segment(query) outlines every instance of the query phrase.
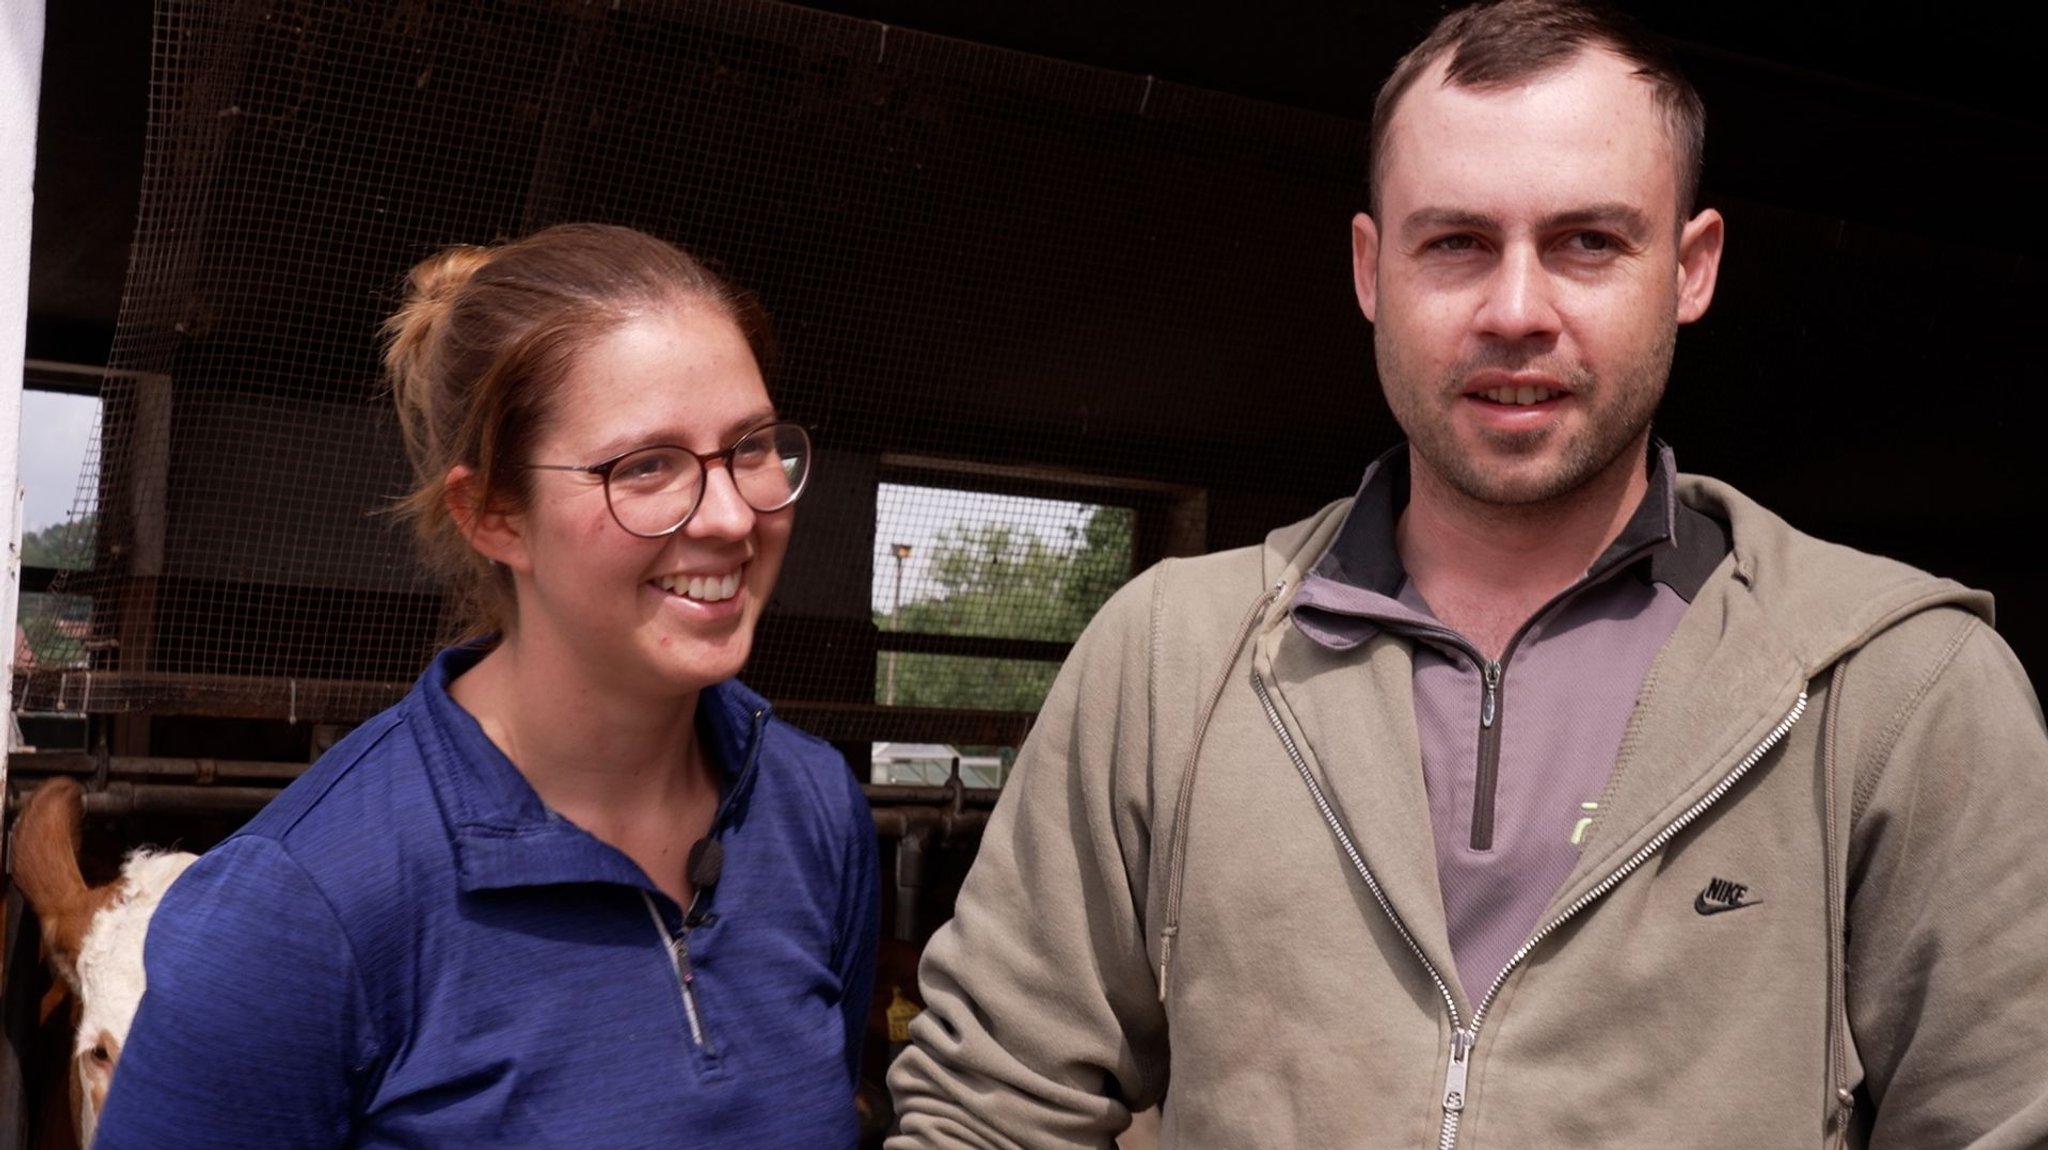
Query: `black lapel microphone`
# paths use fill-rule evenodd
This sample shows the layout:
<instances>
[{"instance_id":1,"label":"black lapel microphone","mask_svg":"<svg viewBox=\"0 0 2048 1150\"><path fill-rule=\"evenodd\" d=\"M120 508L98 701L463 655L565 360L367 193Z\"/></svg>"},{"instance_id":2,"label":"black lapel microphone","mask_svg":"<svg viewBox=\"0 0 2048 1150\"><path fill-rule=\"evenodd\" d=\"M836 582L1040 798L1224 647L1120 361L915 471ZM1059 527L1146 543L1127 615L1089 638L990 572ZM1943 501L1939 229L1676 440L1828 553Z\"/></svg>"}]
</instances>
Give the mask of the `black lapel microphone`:
<instances>
[{"instance_id":1,"label":"black lapel microphone","mask_svg":"<svg viewBox=\"0 0 2048 1150\"><path fill-rule=\"evenodd\" d=\"M685 927L694 927L708 924L713 917L702 909L705 896L718 882L722 872L724 854L722 844L716 839L708 836L698 840L689 851L686 874L696 891L685 917Z\"/></svg>"},{"instance_id":2,"label":"black lapel microphone","mask_svg":"<svg viewBox=\"0 0 2048 1150\"><path fill-rule=\"evenodd\" d=\"M721 877L723 862L723 848L719 840L707 836L698 840L690 849L687 864L687 874L694 887L700 890L715 886Z\"/></svg>"}]
</instances>

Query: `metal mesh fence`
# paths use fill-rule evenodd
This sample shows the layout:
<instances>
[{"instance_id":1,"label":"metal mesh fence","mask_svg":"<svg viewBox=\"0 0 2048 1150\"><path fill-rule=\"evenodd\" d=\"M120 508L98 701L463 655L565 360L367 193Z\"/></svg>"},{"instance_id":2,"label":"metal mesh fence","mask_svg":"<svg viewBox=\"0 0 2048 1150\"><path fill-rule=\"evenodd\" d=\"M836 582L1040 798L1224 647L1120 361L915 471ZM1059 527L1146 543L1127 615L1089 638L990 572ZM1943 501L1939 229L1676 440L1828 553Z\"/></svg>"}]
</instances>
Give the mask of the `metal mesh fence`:
<instances>
[{"instance_id":1,"label":"metal mesh fence","mask_svg":"<svg viewBox=\"0 0 2048 1150\"><path fill-rule=\"evenodd\" d=\"M90 568L59 577L75 643L29 671L28 709L353 722L398 697L442 633L441 601L387 508L409 477L377 374L377 330L412 263L446 243L488 243L569 219L631 224L678 242L762 295L784 348L776 401L820 443L819 470L747 678L832 738L1009 740L926 712L1029 712L1088 614L1135 569L1164 555L1236 544L1349 488L1368 453L1394 436L1370 381L1368 331L1348 305L1344 230L1361 197L1362 131L1346 121L767 2L356 0L163 0L158 7L141 216L79 516L95 515Z\"/></svg>"}]
</instances>

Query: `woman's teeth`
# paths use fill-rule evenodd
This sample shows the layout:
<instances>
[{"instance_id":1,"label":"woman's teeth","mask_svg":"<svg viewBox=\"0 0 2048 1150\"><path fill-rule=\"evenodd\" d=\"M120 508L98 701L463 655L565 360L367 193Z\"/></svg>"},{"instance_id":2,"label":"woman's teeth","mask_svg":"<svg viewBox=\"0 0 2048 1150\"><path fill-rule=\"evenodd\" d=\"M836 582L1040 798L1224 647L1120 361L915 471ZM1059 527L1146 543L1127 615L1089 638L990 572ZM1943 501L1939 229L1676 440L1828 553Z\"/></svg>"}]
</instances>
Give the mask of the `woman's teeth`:
<instances>
[{"instance_id":1,"label":"woman's teeth","mask_svg":"<svg viewBox=\"0 0 2048 1150\"><path fill-rule=\"evenodd\" d=\"M655 580L656 585L669 593L704 602L717 602L729 599L736 595L740 585L740 577L737 571L720 576L694 576L690 577L662 576Z\"/></svg>"},{"instance_id":2,"label":"woman's teeth","mask_svg":"<svg viewBox=\"0 0 2048 1150\"><path fill-rule=\"evenodd\" d=\"M1557 394L1550 389L1532 386L1518 386L1514 387L1502 387L1486 390L1480 393L1483 397L1496 403L1511 405L1528 405L1549 400Z\"/></svg>"}]
</instances>

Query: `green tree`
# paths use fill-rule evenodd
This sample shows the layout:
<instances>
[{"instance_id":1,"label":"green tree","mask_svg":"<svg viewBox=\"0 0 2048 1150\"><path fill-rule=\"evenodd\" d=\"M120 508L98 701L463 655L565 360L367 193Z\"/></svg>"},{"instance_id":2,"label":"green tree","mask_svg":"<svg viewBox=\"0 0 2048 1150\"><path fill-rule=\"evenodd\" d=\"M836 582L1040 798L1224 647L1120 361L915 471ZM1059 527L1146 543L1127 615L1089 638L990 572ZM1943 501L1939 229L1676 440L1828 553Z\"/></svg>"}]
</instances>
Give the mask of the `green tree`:
<instances>
[{"instance_id":1,"label":"green tree","mask_svg":"<svg viewBox=\"0 0 2048 1150\"><path fill-rule=\"evenodd\" d=\"M877 626L884 631L1072 642L1111 593L1129 578L1132 559L1132 513L1127 508L1097 507L1083 527L1070 530L1064 547L1049 543L1035 532L1000 523L943 530L930 567L935 594L876 615ZM893 655L894 702L905 706L1035 711L1040 707L1058 669L1056 663L1013 659L883 652L878 694L887 699Z\"/></svg>"},{"instance_id":2,"label":"green tree","mask_svg":"<svg viewBox=\"0 0 2048 1150\"><path fill-rule=\"evenodd\" d=\"M19 626L27 638L36 666L46 669L82 668L86 661L83 638L91 616L91 600L85 596L42 593L22 593L19 603ZM93 563L96 516L89 514L22 535L22 565L58 569L86 569Z\"/></svg>"},{"instance_id":3,"label":"green tree","mask_svg":"<svg viewBox=\"0 0 2048 1150\"><path fill-rule=\"evenodd\" d=\"M92 567L97 514L89 513L74 519L68 519L36 532L25 533L22 542L22 561L24 565L60 569L82 569Z\"/></svg>"}]
</instances>

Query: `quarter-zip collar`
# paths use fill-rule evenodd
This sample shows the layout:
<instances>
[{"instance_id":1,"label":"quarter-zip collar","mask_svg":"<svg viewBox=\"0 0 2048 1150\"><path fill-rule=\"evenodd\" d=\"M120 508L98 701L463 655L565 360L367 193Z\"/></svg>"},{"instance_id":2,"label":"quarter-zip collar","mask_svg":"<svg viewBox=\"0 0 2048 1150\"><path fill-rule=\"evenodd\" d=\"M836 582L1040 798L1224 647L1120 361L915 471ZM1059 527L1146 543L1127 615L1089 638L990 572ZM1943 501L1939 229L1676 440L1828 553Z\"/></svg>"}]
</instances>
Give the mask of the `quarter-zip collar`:
<instances>
[{"instance_id":1,"label":"quarter-zip collar","mask_svg":"<svg viewBox=\"0 0 2048 1150\"><path fill-rule=\"evenodd\" d=\"M1450 636L1413 593L1396 546L1396 528L1409 498L1409 454L1405 443L1382 454L1367 470L1347 517L1329 546L1308 571L1289 607L1303 634L1334 651L1355 647L1381 628L1390 628L1442 647ZM1651 442L1647 492L1613 542L1592 563L1573 590L1599 582L1619 568L1646 559L1640 574L1646 581L1668 584L1688 603L1729 549L1725 526L1682 505L1677 496L1675 457L1667 444Z\"/></svg>"},{"instance_id":2,"label":"quarter-zip collar","mask_svg":"<svg viewBox=\"0 0 2048 1150\"><path fill-rule=\"evenodd\" d=\"M444 650L423 674L420 690L400 704L420 745L421 758L435 797L450 828L461 891L469 892L570 883L603 883L627 886L666 898L627 856L548 808L521 773L486 736L479 723L448 694L449 684L483 657L482 647ZM720 774L721 802L713 824L714 831L743 822L758 763L761 732L768 710L767 702L737 681L728 681L705 688L699 695L697 725L715 764L740 766Z\"/></svg>"}]
</instances>

